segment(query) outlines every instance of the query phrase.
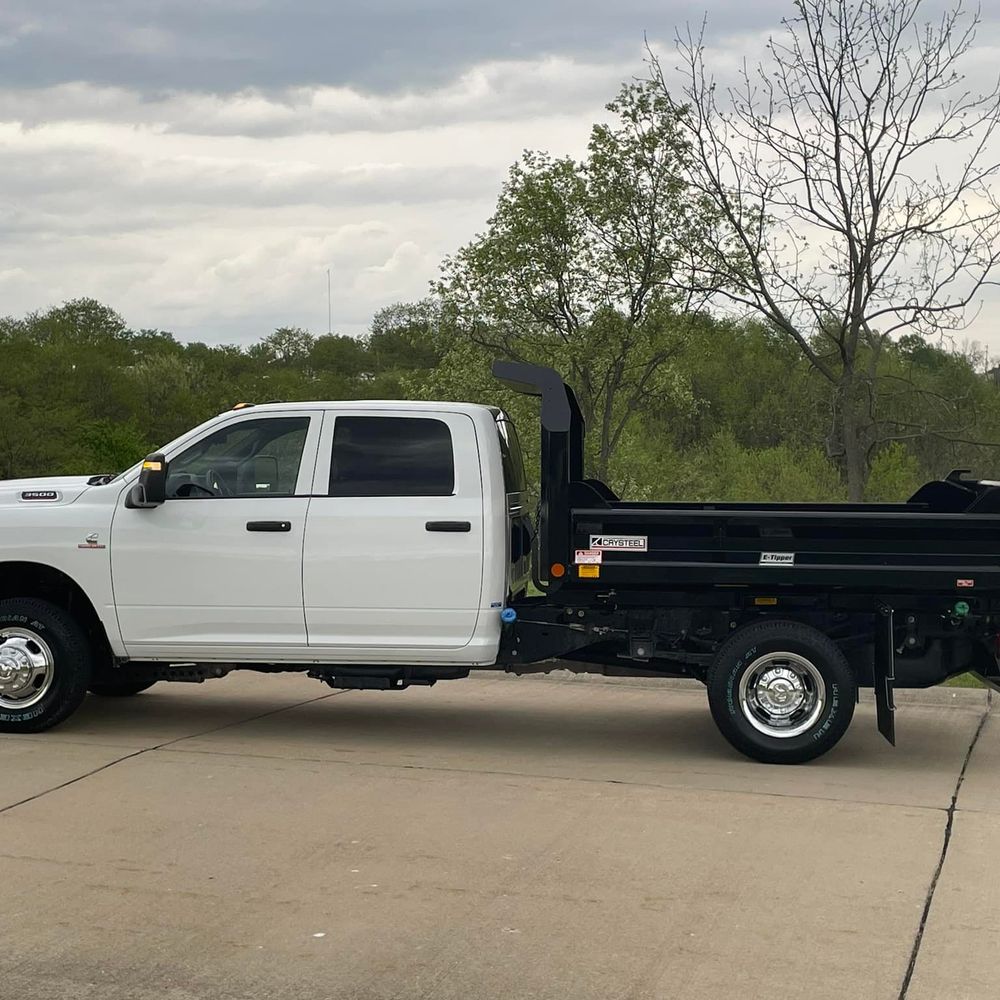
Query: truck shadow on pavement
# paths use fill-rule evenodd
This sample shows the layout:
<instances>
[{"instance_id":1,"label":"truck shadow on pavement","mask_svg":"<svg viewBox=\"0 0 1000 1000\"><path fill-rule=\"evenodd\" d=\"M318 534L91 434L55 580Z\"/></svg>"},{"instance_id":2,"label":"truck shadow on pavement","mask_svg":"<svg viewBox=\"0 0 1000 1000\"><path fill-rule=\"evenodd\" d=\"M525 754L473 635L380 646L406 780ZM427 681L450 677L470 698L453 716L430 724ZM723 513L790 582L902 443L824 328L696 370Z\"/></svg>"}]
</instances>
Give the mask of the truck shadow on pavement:
<instances>
[{"instance_id":1,"label":"truck shadow on pavement","mask_svg":"<svg viewBox=\"0 0 1000 1000\"><path fill-rule=\"evenodd\" d=\"M52 734L35 738L186 748L196 746L204 752L232 752L254 756L349 760L367 758L408 766L448 766L449 761L499 770L541 760L551 764L598 760L648 767L752 764L733 751L717 732L700 691L608 689L612 686L529 684L515 693L514 685L489 683L472 692L328 692L294 702L277 689L273 698L164 685L135 698L119 701L90 697L77 715ZM958 754L964 744L961 734L976 723L974 712L955 708L906 710L905 735L895 751L878 738L870 706L861 705L846 740L828 756L830 767L916 769L941 767L941 741L946 738ZM824 759L806 766L829 766Z\"/></svg>"}]
</instances>

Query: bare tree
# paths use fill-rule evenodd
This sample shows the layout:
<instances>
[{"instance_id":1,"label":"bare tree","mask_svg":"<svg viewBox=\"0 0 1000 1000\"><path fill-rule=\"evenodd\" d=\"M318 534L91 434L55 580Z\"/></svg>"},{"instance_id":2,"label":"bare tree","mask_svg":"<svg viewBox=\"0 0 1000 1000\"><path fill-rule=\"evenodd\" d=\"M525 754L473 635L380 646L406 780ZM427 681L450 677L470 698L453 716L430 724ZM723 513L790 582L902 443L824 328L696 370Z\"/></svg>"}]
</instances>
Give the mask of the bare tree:
<instances>
[{"instance_id":1,"label":"bare tree","mask_svg":"<svg viewBox=\"0 0 1000 1000\"><path fill-rule=\"evenodd\" d=\"M878 413L879 360L888 339L905 332L928 334L960 329L1000 258L1000 207L990 185L999 168L991 145L1000 122L1000 87L982 93L970 88L958 67L972 47L981 16L957 6L930 23L920 21L922 0L795 0L796 13L783 21L784 38L769 41L764 62L743 66L738 84L720 88L707 70L704 31L679 35L686 120L691 140L694 184L716 208L721 219L698 249L698 285L760 315L795 342L816 371L831 383L832 414L829 452L839 463L852 500L861 500L874 452L884 441L947 430L889 420ZM651 75L665 96L670 91L661 64L651 56Z\"/></svg>"}]
</instances>

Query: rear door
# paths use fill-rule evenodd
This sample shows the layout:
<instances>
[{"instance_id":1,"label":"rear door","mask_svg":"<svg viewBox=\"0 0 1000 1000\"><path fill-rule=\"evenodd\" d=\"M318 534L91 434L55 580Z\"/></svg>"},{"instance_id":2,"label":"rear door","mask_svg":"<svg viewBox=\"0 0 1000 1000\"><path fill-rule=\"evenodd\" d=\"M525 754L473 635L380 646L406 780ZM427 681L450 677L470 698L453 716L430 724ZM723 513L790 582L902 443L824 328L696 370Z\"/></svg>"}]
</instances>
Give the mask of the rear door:
<instances>
[{"instance_id":1,"label":"rear door","mask_svg":"<svg viewBox=\"0 0 1000 1000\"><path fill-rule=\"evenodd\" d=\"M415 650L459 648L468 644L475 632L481 597L484 523L479 451L473 419L466 414L399 410L344 410L326 414L306 531L303 570L303 588L309 646L376 652L384 649Z\"/></svg>"}]
</instances>

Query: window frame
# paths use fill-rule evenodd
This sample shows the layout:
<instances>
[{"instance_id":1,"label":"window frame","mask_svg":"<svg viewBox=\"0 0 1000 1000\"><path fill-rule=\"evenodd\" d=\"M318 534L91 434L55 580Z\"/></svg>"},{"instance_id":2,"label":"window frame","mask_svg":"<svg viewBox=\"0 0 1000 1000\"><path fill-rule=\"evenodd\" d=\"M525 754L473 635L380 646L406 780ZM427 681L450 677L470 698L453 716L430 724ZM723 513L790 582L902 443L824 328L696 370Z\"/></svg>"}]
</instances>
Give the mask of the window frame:
<instances>
[{"instance_id":1,"label":"window frame","mask_svg":"<svg viewBox=\"0 0 1000 1000\"><path fill-rule=\"evenodd\" d=\"M500 444L505 491L509 495L515 494L522 495L528 491L528 480L521 446L516 426L510 416L504 410L497 410L495 418L495 423ZM511 483L508 479L508 466L511 466L510 474L519 474L521 483Z\"/></svg>"}]
</instances>

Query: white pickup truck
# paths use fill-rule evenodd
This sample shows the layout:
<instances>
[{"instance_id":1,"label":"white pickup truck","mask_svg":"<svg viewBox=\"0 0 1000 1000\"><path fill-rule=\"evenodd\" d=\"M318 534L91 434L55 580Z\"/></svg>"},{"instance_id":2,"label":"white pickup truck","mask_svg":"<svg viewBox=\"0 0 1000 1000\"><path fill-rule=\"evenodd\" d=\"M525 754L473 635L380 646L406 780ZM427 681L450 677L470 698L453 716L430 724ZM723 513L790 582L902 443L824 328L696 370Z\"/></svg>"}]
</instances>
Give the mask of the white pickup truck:
<instances>
[{"instance_id":1,"label":"white pickup truck","mask_svg":"<svg viewBox=\"0 0 1000 1000\"><path fill-rule=\"evenodd\" d=\"M762 762L795 763L815 758L837 744L851 720L859 686L874 688L879 730L894 741L893 687L927 687L967 670L1000 687L1000 482L967 479L961 470L925 485L905 504L636 503L584 474L584 421L574 393L551 368L497 361L493 372L513 389L541 398L538 520L528 513L524 469L515 429L501 409L471 404L395 402L296 403L240 406L201 425L121 475L0 482L0 731L32 733L68 718L87 694L133 695L159 681L200 681L236 670L304 671L334 687L393 690L467 676L475 668L527 673L563 666L611 675L694 677L705 684L714 721L733 747Z\"/></svg>"}]
</instances>

